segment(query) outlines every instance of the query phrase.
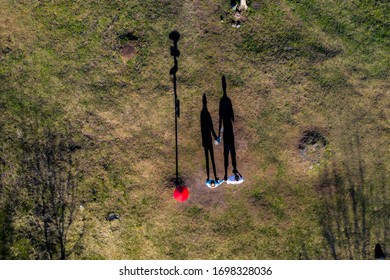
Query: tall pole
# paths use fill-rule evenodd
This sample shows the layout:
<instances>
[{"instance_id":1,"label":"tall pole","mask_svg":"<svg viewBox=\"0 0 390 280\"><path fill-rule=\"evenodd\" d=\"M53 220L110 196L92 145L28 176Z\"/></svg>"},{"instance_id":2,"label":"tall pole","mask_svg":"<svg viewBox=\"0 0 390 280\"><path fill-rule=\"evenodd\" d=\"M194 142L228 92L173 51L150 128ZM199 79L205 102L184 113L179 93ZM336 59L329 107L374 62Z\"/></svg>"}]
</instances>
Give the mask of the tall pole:
<instances>
[{"instance_id":1,"label":"tall pole","mask_svg":"<svg viewBox=\"0 0 390 280\"><path fill-rule=\"evenodd\" d=\"M175 141L176 163L176 176L175 183L177 187L179 183L178 162L178 135L177 120L179 116L180 118L180 103L178 99L177 98L177 83L176 74L178 70L178 62L177 58L181 55L177 47L177 43L180 38L180 34L176 31L172 31L169 35L169 39L173 40L173 46L171 46L171 55L173 56L174 60L174 66L171 68L170 73L173 77L174 98L175 114Z\"/></svg>"}]
</instances>

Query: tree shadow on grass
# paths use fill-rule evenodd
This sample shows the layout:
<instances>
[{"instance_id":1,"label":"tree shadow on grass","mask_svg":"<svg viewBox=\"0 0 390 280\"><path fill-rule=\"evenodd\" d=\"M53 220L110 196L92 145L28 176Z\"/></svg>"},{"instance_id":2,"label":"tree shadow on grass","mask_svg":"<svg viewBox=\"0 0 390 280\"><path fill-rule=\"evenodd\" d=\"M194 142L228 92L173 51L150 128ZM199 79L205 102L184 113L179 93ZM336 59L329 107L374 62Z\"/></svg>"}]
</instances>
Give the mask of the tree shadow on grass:
<instances>
[{"instance_id":1,"label":"tree shadow on grass","mask_svg":"<svg viewBox=\"0 0 390 280\"><path fill-rule=\"evenodd\" d=\"M323 237L326 241L329 252L333 259L373 259L375 244L380 242L385 250L389 240L389 221L390 217L389 204L386 198L387 191L384 164L379 164L372 167L383 177L378 181L369 176L364 158L362 154L362 147L359 138L355 137L354 141L350 143L350 158L340 164L333 162L331 167L327 166L323 169L317 189L319 195L320 201L318 212L318 217L322 232Z\"/></svg>"},{"instance_id":2,"label":"tree shadow on grass","mask_svg":"<svg viewBox=\"0 0 390 280\"><path fill-rule=\"evenodd\" d=\"M71 135L54 131L46 128L40 138L35 138L31 141L23 141L22 146L24 152L21 167L20 185L29 195L28 201L30 210L34 218L30 223L31 228L28 237L36 251L37 259L67 259L79 245L84 234L84 223L77 237L70 241L69 236L75 223L78 212L77 210L80 204L80 195L78 185L78 172L73 153L81 147L74 143Z\"/></svg>"},{"instance_id":3,"label":"tree shadow on grass","mask_svg":"<svg viewBox=\"0 0 390 280\"><path fill-rule=\"evenodd\" d=\"M1 210L0 208L0 260L10 259L11 257L11 251L10 247L12 246L13 234L14 234L13 221L13 212L12 205L9 203L5 204Z\"/></svg>"}]
</instances>

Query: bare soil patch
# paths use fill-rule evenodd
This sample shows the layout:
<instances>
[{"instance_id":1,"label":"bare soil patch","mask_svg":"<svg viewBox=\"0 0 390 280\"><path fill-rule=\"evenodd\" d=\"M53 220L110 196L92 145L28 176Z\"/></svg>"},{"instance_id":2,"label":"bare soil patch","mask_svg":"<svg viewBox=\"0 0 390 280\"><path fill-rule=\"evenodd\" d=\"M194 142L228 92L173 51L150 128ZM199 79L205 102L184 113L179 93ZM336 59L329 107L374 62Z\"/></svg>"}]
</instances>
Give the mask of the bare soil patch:
<instances>
[{"instance_id":1,"label":"bare soil patch","mask_svg":"<svg viewBox=\"0 0 390 280\"><path fill-rule=\"evenodd\" d=\"M327 139L319 132L316 130L305 130L301 138L299 143L298 148L301 154L305 159L310 161L314 163L317 163L324 157L325 153L325 149L328 143Z\"/></svg>"},{"instance_id":2,"label":"bare soil patch","mask_svg":"<svg viewBox=\"0 0 390 280\"><path fill-rule=\"evenodd\" d=\"M136 47L131 43L127 43L127 44L123 46L120 50L120 54L123 62L126 63L130 60L136 56L137 52Z\"/></svg>"}]
</instances>

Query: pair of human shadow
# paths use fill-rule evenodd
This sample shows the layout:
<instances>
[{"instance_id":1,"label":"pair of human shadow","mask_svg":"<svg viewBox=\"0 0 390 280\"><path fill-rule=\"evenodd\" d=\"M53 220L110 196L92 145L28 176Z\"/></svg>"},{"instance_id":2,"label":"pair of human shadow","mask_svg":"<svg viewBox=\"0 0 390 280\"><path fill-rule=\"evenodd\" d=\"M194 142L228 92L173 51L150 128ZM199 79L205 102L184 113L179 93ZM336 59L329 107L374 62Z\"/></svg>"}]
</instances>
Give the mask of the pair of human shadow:
<instances>
[{"instance_id":1,"label":"pair of human shadow","mask_svg":"<svg viewBox=\"0 0 390 280\"><path fill-rule=\"evenodd\" d=\"M224 180L228 180L227 171L229 163L229 155L230 153L233 168L233 172L236 180L241 176L237 169L236 153L235 149L234 132L233 130L234 114L232 103L230 99L227 95L226 86L226 80L225 76L222 76L222 81L223 95L220 100L219 109L219 117L218 136L215 132L212 119L207 107L207 98L205 94L203 96L203 108L200 115L200 119L202 139L202 145L204 149L206 164L207 182L210 178L209 162L211 158L211 161L215 180L218 184L219 178L217 176L212 136L218 142L220 142L221 130L222 126L223 128L224 163ZM214 186L215 182L212 180L210 185Z\"/></svg>"}]
</instances>

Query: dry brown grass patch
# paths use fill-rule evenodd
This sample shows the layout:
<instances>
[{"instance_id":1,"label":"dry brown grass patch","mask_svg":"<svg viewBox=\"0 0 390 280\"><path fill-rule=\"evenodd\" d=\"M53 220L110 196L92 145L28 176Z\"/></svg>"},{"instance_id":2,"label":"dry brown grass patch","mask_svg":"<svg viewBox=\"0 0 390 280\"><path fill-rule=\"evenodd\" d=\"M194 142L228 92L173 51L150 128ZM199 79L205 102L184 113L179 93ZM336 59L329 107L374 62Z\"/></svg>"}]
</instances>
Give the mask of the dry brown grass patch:
<instances>
[{"instance_id":1,"label":"dry brown grass patch","mask_svg":"<svg viewBox=\"0 0 390 280\"><path fill-rule=\"evenodd\" d=\"M136 48L133 43L128 43L122 47L120 51L121 58L124 63L126 63L130 60L134 58L136 56L137 52Z\"/></svg>"}]
</instances>

